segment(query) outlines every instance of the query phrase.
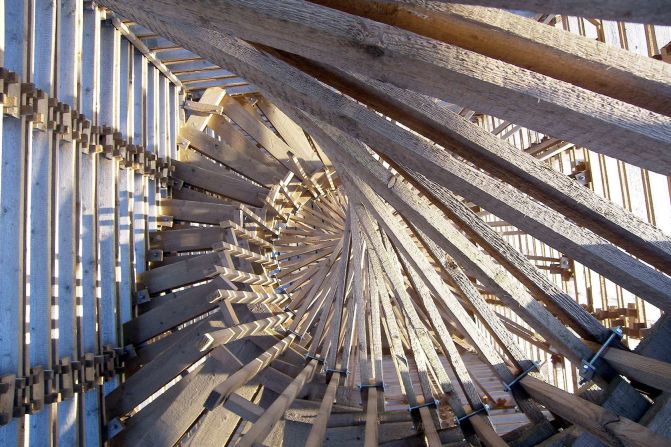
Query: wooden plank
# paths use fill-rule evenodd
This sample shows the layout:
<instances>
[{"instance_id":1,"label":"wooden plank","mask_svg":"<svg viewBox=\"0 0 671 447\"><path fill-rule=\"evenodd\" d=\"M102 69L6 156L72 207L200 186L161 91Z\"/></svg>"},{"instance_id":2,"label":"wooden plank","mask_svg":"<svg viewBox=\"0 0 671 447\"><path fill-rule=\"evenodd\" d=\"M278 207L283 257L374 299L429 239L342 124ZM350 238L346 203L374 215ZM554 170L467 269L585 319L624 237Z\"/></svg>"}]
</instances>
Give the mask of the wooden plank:
<instances>
[{"instance_id":1,"label":"wooden plank","mask_svg":"<svg viewBox=\"0 0 671 447\"><path fill-rule=\"evenodd\" d=\"M245 420L255 422L263 413L263 408L253 403L236 393L233 393L224 404L225 408L233 412Z\"/></svg>"},{"instance_id":2,"label":"wooden plank","mask_svg":"<svg viewBox=\"0 0 671 447\"><path fill-rule=\"evenodd\" d=\"M217 264L221 264L221 252L215 252L197 256L189 259L149 270L138 275L138 282L146 287L152 294L202 281L218 274Z\"/></svg>"},{"instance_id":3,"label":"wooden plank","mask_svg":"<svg viewBox=\"0 0 671 447\"><path fill-rule=\"evenodd\" d=\"M625 50L617 50L605 44L563 30L504 10L449 4L432 4L398 1L387 2L372 0L362 2L348 1L319 0L318 3L395 26L537 72L666 115L670 113L668 86L671 81L671 68L654 59ZM542 12L561 12L547 7ZM500 42L494 46L488 42ZM623 20L631 21L629 17Z\"/></svg>"},{"instance_id":4,"label":"wooden plank","mask_svg":"<svg viewBox=\"0 0 671 447\"><path fill-rule=\"evenodd\" d=\"M198 316L216 308L217 304L211 301L211 296L220 288L228 287L223 278L215 277L212 281L180 291L172 293L160 298L161 304L150 309L124 324L123 328L125 344L130 343L137 345Z\"/></svg>"},{"instance_id":5,"label":"wooden plank","mask_svg":"<svg viewBox=\"0 0 671 447\"><path fill-rule=\"evenodd\" d=\"M166 252L195 251L211 249L213 245L224 240L226 230L219 227L194 227L174 230L153 232L149 234L150 248L157 249ZM165 200L162 204L162 209L166 209ZM175 216L167 211L166 214Z\"/></svg>"},{"instance_id":6,"label":"wooden plank","mask_svg":"<svg viewBox=\"0 0 671 447\"><path fill-rule=\"evenodd\" d=\"M538 324L537 330L547 333L546 339L552 339L553 343L565 350L565 354L578 361L589 356L590 351L540 304L517 283L501 268L483 258L472 243L468 241L457 231L449 231L453 227L439 210L432 208L426 199L418 196L398 179L394 179L392 174L380 165L369 164L370 169L376 168L376 175L384 175L387 181L377 181L369 176L370 185L387 200L418 226L423 225L427 232L440 241L440 245L446 248L455 246L455 241L461 239L458 249L449 252L461 263L477 274L479 279L490 289L495 290L508 300L510 306L524 313L528 320ZM371 188L359 180L355 180L354 184L370 191L366 196L367 201L375 200L379 204L379 200ZM391 225L389 210L376 215L379 222ZM341 135L338 141L340 147L351 147L355 143ZM328 141L321 140L324 147L334 160L343 156L335 154L327 145ZM355 164L349 162L346 169L356 169ZM394 197L394 193L402 195L404 200ZM376 213L380 213L383 205L378 205ZM450 232L450 237L446 236L446 231ZM420 272L426 269L420 267ZM391 184L392 188L387 187Z\"/></svg>"},{"instance_id":7,"label":"wooden plank","mask_svg":"<svg viewBox=\"0 0 671 447\"><path fill-rule=\"evenodd\" d=\"M52 271L55 245L53 235L56 229L52 227L53 199L53 185L55 142L52 129L48 129L44 124L48 117L42 117L43 123L34 122L27 132L32 133L32 144L29 136L26 140L27 144L26 193L26 261L28 290L26 317L31 322L26 332L30 348L26 353L31 368L39 367L48 368L58 356L57 344L52 341L54 321L52 310L53 281ZM30 38L32 50L29 58L34 57L30 77L36 88L40 89L47 95L52 96L54 91L55 57L55 23L56 9L54 3L37 1L29 7L39 8L40 14L30 18L30 27L35 27L37 31ZM57 420L56 405L43 406L43 402L32 406L38 411L30 417L28 439L31 445L49 442L53 435L52 426ZM20 144L18 140L13 144Z\"/></svg>"},{"instance_id":8,"label":"wooden plank","mask_svg":"<svg viewBox=\"0 0 671 447\"><path fill-rule=\"evenodd\" d=\"M475 188L482 190L489 190L487 204L499 207L505 199L507 207L516 208L517 212L525 215L523 220L520 215L513 217L508 213L500 209L496 212L507 221L512 221L521 228L528 228L528 232L571 255L628 289L636 292L663 307L666 300L661 288L667 278L639 262L584 228L580 228L560 215L549 216L555 212L535 202L519 191L482 174L479 170L464 165L459 168L454 167L449 171L443 171L439 182L445 182L446 177L461 171L469 179L462 184L468 189ZM411 169L410 173L415 180L420 179L421 187L426 187L428 196L439 195L448 189L430 180L421 173ZM373 182L380 194L398 207L405 207L399 201L394 199L393 192L400 192L406 190L400 181L397 188L382 188L379 183ZM625 277L630 275L635 268L638 275L649 275L647 283L634 285L635 279L624 281ZM347 143L345 147L360 146L360 144L341 134L338 144ZM553 233L553 237L546 233L538 235L541 225L531 225L532 220L544 220L542 226ZM431 210L430 206L421 205L422 213L413 213L413 219L420 219L423 212ZM450 186L455 192L460 192L457 182L449 182ZM405 194L412 201L422 200L413 193ZM578 248L576 239L584 237L583 242ZM445 154L441 154L441 160L453 159ZM386 180L391 180L391 173L385 170ZM595 255L601 258L598 262L590 255ZM373 163L366 163L371 167L380 166ZM516 196L514 201L507 199L512 195ZM441 220L442 213L438 212L436 217ZM651 291L650 287L657 288L657 293ZM509 192L502 194L505 187ZM347 165L356 168L355 163ZM357 156L358 161L365 160ZM424 172L429 172L424 165ZM640 290L638 286L648 290ZM466 262L459 258L459 262ZM563 242L558 246L559 241Z\"/></svg>"},{"instance_id":9,"label":"wooden plank","mask_svg":"<svg viewBox=\"0 0 671 447\"><path fill-rule=\"evenodd\" d=\"M54 182L56 215L54 219L56 240L58 245L58 265L53 269L58 278L58 352L60 356L80 357L83 337L82 327L81 274L77 274L80 249L80 169L81 147L77 143L58 139L55 152L57 174ZM57 71L54 95L64 103L79 107L78 88L81 57L83 12L76 0L61 1L57 11L58 30L56 47ZM66 400L58 404L58 445L73 445L77 442L78 432L78 406L82 405L72 400ZM80 286L76 287L78 281Z\"/></svg>"},{"instance_id":10,"label":"wooden plank","mask_svg":"<svg viewBox=\"0 0 671 447\"><path fill-rule=\"evenodd\" d=\"M254 274L217 265L216 268L217 274L226 279L233 282L238 282L244 284L260 285L265 286L275 285L277 284L275 279L262 274L260 275Z\"/></svg>"},{"instance_id":11,"label":"wooden plank","mask_svg":"<svg viewBox=\"0 0 671 447\"><path fill-rule=\"evenodd\" d=\"M230 96L225 96L220 103L225 114L253 138L271 155L289 170L293 172L294 168L289 159L292 152L291 148L255 116L241 106L242 105ZM298 172L293 173L298 176Z\"/></svg>"},{"instance_id":12,"label":"wooden plank","mask_svg":"<svg viewBox=\"0 0 671 447\"><path fill-rule=\"evenodd\" d=\"M196 167L183 162L173 161L173 165L175 169L173 176L189 184L235 200L255 206L263 206L260 197L264 192L264 188L255 185L239 177L232 174L223 175L217 172Z\"/></svg>"},{"instance_id":13,"label":"wooden plank","mask_svg":"<svg viewBox=\"0 0 671 447\"><path fill-rule=\"evenodd\" d=\"M170 199L161 200L160 215L172 216L174 220L182 220L190 222L203 223L217 225L223 220L231 219L237 208L236 206L188 200Z\"/></svg>"},{"instance_id":14,"label":"wooden plank","mask_svg":"<svg viewBox=\"0 0 671 447\"><path fill-rule=\"evenodd\" d=\"M666 392L671 392L671 364L631 352L615 348L609 348L603 353L604 358L616 369L628 377L632 379ZM598 350L601 345L591 342L585 343L594 350Z\"/></svg>"},{"instance_id":15,"label":"wooden plank","mask_svg":"<svg viewBox=\"0 0 671 447\"><path fill-rule=\"evenodd\" d=\"M235 146L229 145L224 139L218 140L190 126L184 126L180 131L180 137L188 140L190 146L199 152L264 185L269 186L281 180L286 170L275 160L258 149L241 151Z\"/></svg>"},{"instance_id":16,"label":"wooden plank","mask_svg":"<svg viewBox=\"0 0 671 447\"><path fill-rule=\"evenodd\" d=\"M230 376L241 364L235 355L225 347L219 347L207 359L202 366L189 374L179 382L164 393L137 415L130 419L131 423L121 435L114 439L114 445L149 445L154 446L171 445L177 442L202 412L203 406L208 394L216 384Z\"/></svg>"},{"instance_id":17,"label":"wooden plank","mask_svg":"<svg viewBox=\"0 0 671 447\"><path fill-rule=\"evenodd\" d=\"M200 103L218 105L226 93L222 88L216 87L210 87L201 96L199 100ZM202 132L207 127L211 117L209 114L201 115L192 114L184 125L192 127Z\"/></svg>"},{"instance_id":18,"label":"wooden plank","mask_svg":"<svg viewBox=\"0 0 671 447\"><path fill-rule=\"evenodd\" d=\"M585 430L595 435L602 441L609 445L615 446L620 445L642 446L659 445L671 445L671 440L660 436L645 427L595 404L552 386L535 378L527 376L519 382L533 398L561 417L579 426Z\"/></svg>"},{"instance_id":19,"label":"wooden plank","mask_svg":"<svg viewBox=\"0 0 671 447\"><path fill-rule=\"evenodd\" d=\"M98 273L97 198L95 192L95 186L97 182L97 164L99 156L96 152L82 155L80 159L81 233L81 276L82 288L81 292L82 314L82 352L99 352L97 316L97 301L83 297L97 297ZM83 22L80 101L82 114L91 117L91 126L98 126L97 113L100 100L100 94L98 82L100 34L101 13L97 7L90 7L83 10ZM82 427L79 434L86 443L99 444L101 437L101 424L99 416L101 396L97 388L83 394L79 412L79 422Z\"/></svg>"},{"instance_id":20,"label":"wooden plank","mask_svg":"<svg viewBox=\"0 0 671 447\"><path fill-rule=\"evenodd\" d=\"M313 151L312 147L306 136L304 131L278 108L264 97L259 97L256 103L257 106L269 120L278 131L282 137L292 149L295 154L301 158L301 163L305 165L308 174L312 174L317 170L323 168L323 165L317 154Z\"/></svg>"},{"instance_id":21,"label":"wooden plank","mask_svg":"<svg viewBox=\"0 0 671 447\"><path fill-rule=\"evenodd\" d=\"M593 17L614 20L622 20L663 25L671 25L671 17L663 1L645 1L637 0L633 1L619 0L614 1L594 0L577 4L566 0L552 0L548 1L538 0L465 0L461 3L504 8L525 10L540 13L545 13L550 10L556 13L581 17ZM443 2L447 0L437 0Z\"/></svg>"},{"instance_id":22,"label":"wooden plank","mask_svg":"<svg viewBox=\"0 0 671 447\"><path fill-rule=\"evenodd\" d=\"M291 100L295 100L295 95L299 92L312 91L317 88L319 92L318 96L320 99L319 104L312 104L311 112L318 112L324 116L328 116L328 121L334 123L339 121L338 117L330 114L329 110L350 110L355 108L355 106L350 107L340 106L336 106L336 102L342 101L342 98L336 98L325 90L319 88L313 84L308 84L309 81L304 77L294 76L290 78L297 82L290 85L288 76L282 82L282 88L272 88L272 84L266 84L266 89L270 88L273 94ZM217 34L217 44L219 50L226 51L230 53L235 52L235 57L227 57L228 65L235 64L237 71L249 77L258 76L258 73L273 71L270 68L265 66L267 59L258 57L252 51L248 49L243 53L234 51L235 48L240 49L242 48L237 42ZM613 278L622 278L629 276L626 281L620 281L631 289L632 285L637 283L648 290L633 291L635 293L644 296L653 296L656 294L649 290L648 281L643 284L635 278L628 274L631 268L623 268L623 272L610 276ZM381 126L385 126L385 131L374 136L370 141L379 143L379 138L385 138L390 135L403 131L398 127L390 123L382 122L384 120L377 122ZM207 51L209 57L216 58L221 58L221 54L217 55L219 53L214 51L210 52L207 48L207 44L199 40L199 45L202 45L202 51ZM585 248L596 246L600 247L604 244L598 243L594 243L586 242L580 245L580 250L574 253L584 253ZM549 219L548 225L567 224L564 219L558 218ZM607 262L623 255L615 251L609 253L605 260ZM412 138L408 135L404 135L403 151L407 154L408 144ZM366 119L360 116L365 122L378 121L377 117L370 115L366 115ZM170 33L171 38L177 40L181 38L168 29L161 28L163 32ZM592 267L598 267L600 273L604 273L603 264L600 260L599 264L593 263ZM544 235L539 237L543 240L554 240L555 236ZM522 222L529 221L527 214L523 219L518 219ZM566 250L564 246L561 248L564 252L575 251L572 249ZM323 107L328 101L330 107L328 110ZM531 213L535 216L540 216L546 213ZM571 232L563 231L559 234L567 234ZM207 38L205 42L213 40ZM252 66L257 68L251 71ZM538 231L538 226L533 229ZM360 131L366 132L365 128ZM280 68L275 65L276 70ZM133 14L130 10L128 14ZM157 22L156 26L161 26ZM530 209L526 205L525 209ZM478 172L473 174L480 175ZM449 169L445 172L449 173ZM585 262L584 258L581 262ZM562 239L560 236L558 240Z\"/></svg>"},{"instance_id":23,"label":"wooden plank","mask_svg":"<svg viewBox=\"0 0 671 447\"><path fill-rule=\"evenodd\" d=\"M286 351L295 339L295 335L289 334L277 342L251 362L247 363L227 379L216 386L209 395L204 405L208 411L213 411L225 401L229 395L233 393L239 388L254 378L276 358Z\"/></svg>"},{"instance_id":24,"label":"wooden plank","mask_svg":"<svg viewBox=\"0 0 671 447\"><path fill-rule=\"evenodd\" d=\"M188 14L176 13L177 9L165 8L165 4L152 0L141 5L168 22L179 21L181 30L189 29L189 37L175 36L179 31L170 32L170 38L188 48L198 48L204 54L201 41L227 45L219 36L212 38L212 32L226 33L377 79L394 79L395 85L477 110L483 110L529 128L581 145L597 148L607 154L653 171L666 174L671 173L671 157L665 150L671 140L671 132L666 130L668 119L660 115L642 113L639 108L503 62L383 24L298 0L277 3L260 0L253 2L231 1L216 10L215 23L211 31L199 31L210 38L200 38L190 30L200 25L200 14L209 11L207 3L195 4ZM268 76L265 70L256 74L237 65L233 67L230 60L225 65L266 90L270 86L261 79ZM133 5L115 0L106 0L107 4L137 18L141 13L131 11ZM355 44L352 40L352 29L367 29ZM263 27L254 26L261 19L269 28L282 30L278 33L267 33ZM651 119L658 124L654 133L646 123ZM448 87L455 84L465 87L457 91ZM144 23L153 23L152 18L142 17ZM311 36L320 36L315 45Z\"/></svg>"},{"instance_id":25,"label":"wooden plank","mask_svg":"<svg viewBox=\"0 0 671 447\"><path fill-rule=\"evenodd\" d=\"M256 422L246 434L238 441L237 445L241 447L251 446L258 442L263 442L270 432L273 426L283 415L290 406L305 383L310 381L318 364L316 360L310 360L303 370L285 390L279 398L274 401L271 405Z\"/></svg>"},{"instance_id":26,"label":"wooden plank","mask_svg":"<svg viewBox=\"0 0 671 447\"><path fill-rule=\"evenodd\" d=\"M220 223L221 228L228 228L232 229L237 236L251 243L256 245L261 248L272 249L272 244L265 239L261 237L257 236L253 233L243 228L236 223L230 220L225 220Z\"/></svg>"},{"instance_id":27,"label":"wooden plank","mask_svg":"<svg viewBox=\"0 0 671 447\"><path fill-rule=\"evenodd\" d=\"M98 281L97 285L98 309L98 325L101 345L97 352L101 352L104 346L119 346L118 322L119 294L117 279L118 229L118 172L117 161L108 154L100 154L97 161L97 183L95 187L97 202ZM119 121L118 103L114 98L118 97L118 80L120 40L120 33L109 22L102 22L100 29L100 70L99 74L100 102L98 109L99 123L117 129ZM103 384L103 393L107 393L116 386L116 378Z\"/></svg>"}]
</instances>

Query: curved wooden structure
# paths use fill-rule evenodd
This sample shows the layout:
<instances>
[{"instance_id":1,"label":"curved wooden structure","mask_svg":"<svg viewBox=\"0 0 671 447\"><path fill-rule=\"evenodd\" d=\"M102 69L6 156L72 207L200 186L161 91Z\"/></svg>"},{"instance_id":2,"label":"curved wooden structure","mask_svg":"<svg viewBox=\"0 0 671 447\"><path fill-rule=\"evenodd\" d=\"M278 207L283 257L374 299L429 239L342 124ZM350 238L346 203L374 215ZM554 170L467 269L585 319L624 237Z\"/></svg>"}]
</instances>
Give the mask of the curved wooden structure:
<instances>
[{"instance_id":1,"label":"curved wooden structure","mask_svg":"<svg viewBox=\"0 0 671 447\"><path fill-rule=\"evenodd\" d=\"M4 53L0 53L3 122L0 176L0 277L3 324L0 328L0 445L223 446L365 445L670 446L671 336L671 117L670 14L663 2L584 1L523 1L307 0L100 0L100 4L78 0L7 0L4 4Z\"/></svg>"}]
</instances>

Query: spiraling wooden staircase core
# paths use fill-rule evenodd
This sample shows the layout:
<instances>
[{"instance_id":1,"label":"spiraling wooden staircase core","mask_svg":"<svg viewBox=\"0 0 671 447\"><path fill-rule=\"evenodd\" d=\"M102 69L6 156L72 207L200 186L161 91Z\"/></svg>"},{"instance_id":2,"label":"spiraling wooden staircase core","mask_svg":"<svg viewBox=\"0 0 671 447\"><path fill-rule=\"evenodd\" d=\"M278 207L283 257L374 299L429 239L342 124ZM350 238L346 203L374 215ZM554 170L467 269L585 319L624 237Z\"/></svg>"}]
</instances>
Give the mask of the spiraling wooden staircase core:
<instances>
[{"instance_id":1,"label":"spiraling wooden staircase core","mask_svg":"<svg viewBox=\"0 0 671 447\"><path fill-rule=\"evenodd\" d=\"M671 446L671 41L671 8L661 0L504 0L281 0L5 0L0 55L0 315L0 446L417 446Z\"/></svg>"}]
</instances>

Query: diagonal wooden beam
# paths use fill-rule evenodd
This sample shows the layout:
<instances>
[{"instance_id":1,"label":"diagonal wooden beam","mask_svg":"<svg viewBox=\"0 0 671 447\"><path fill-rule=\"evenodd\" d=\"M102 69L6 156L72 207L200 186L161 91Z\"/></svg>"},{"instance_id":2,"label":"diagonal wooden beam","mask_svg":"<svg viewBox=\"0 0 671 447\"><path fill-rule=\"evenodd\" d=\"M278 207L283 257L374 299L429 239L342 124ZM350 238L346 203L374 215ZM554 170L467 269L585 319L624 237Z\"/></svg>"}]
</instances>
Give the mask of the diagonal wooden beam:
<instances>
[{"instance_id":1,"label":"diagonal wooden beam","mask_svg":"<svg viewBox=\"0 0 671 447\"><path fill-rule=\"evenodd\" d=\"M266 73L254 73L236 64L229 56L238 51L239 44L218 33L224 33L299 55L373 78L392 81L395 85L501 117L534 130L589 147L608 148L609 155L663 174L671 173L671 156L667 149L671 141L671 119L540 74L383 24L299 0L288 0L280 3L263 0L221 2L213 12L205 0L192 2L189 9L179 9L175 0L172 8L165 8L166 1L121 2L117 0L106 0L105 4L129 14L161 33L169 33L170 37L187 48L197 48L204 54L203 42L217 42L217 47L226 46L227 55L216 56L226 67L231 67L264 90L268 85L261 79ZM157 19L171 23L172 31L141 12L132 10L131 6L160 15ZM203 27L202 17L206 12L213 19ZM176 28L189 31L189 37L180 36Z\"/></svg>"},{"instance_id":2,"label":"diagonal wooden beam","mask_svg":"<svg viewBox=\"0 0 671 447\"><path fill-rule=\"evenodd\" d=\"M311 0L317 3L395 26L537 72L638 106L665 115L671 114L671 66L655 59L611 46L501 9L478 7L459 4L405 0ZM559 12L548 8L541 12Z\"/></svg>"},{"instance_id":3,"label":"diagonal wooden beam","mask_svg":"<svg viewBox=\"0 0 671 447\"><path fill-rule=\"evenodd\" d=\"M446 105L414 92L398 88L391 84L350 74L291 55L280 54L284 59L310 74L405 125L498 178L526 192L530 195L612 242L623 247L638 257L666 272L671 272L671 238L660 230L637 217L628 211L579 184L565 175L546 167L542 161L528 154L515 150L506 142L453 112Z\"/></svg>"},{"instance_id":4,"label":"diagonal wooden beam","mask_svg":"<svg viewBox=\"0 0 671 447\"><path fill-rule=\"evenodd\" d=\"M662 0L594 0L584 1L562 0L463 0L459 3L529 11L541 13L546 13L550 11L554 13L584 17L592 17L613 20L629 21L665 25L671 25L671 13L668 9L668 5ZM447 4L449 0L436 0Z\"/></svg>"}]
</instances>

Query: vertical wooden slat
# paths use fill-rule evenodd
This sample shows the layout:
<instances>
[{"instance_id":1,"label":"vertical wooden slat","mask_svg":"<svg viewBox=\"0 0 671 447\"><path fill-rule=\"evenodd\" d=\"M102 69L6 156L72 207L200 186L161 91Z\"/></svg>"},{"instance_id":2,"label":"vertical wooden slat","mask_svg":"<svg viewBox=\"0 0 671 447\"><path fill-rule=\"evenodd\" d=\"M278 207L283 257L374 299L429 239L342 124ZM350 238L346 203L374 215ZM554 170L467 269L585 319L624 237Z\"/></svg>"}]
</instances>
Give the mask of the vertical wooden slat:
<instances>
[{"instance_id":1,"label":"vertical wooden slat","mask_svg":"<svg viewBox=\"0 0 671 447\"><path fill-rule=\"evenodd\" d=\"M119 248L118 253L119 275L119 306L118 313L120 322L124 323L132 319L132 294L134 279L133 275L131 239L134 174L131 167L118 167L118 220L118 242ZM123 138L127 140L133 129L132 98L131 72L132 68L132 54L133 48L127 39L123 38L120 43L119 88L119 130L122 134ZM123 334L119 334L119 340L123 339Z\"/></svg>"},{"instance_id":2,"label":"vertical wooden slat","mask_svg":"<svg viewBox=\"0 0 671 447\"><path fill-rule=\"evenodd\" d=\"M99 306L100 349L107 345L117 346L117 323L116 319L118 296L116 276L117 240L117 209L116 205L117 189L117 161L108 154L100 155L98 161L97 196L98 222L98 269L100 308ZM100 72L100 101L99 124L118 128L118 78L120 33L109 22L103 21L100 32L101 57ZM104 383L104 394L108 393L117 385L114 380Z\"/></svg>"},{"instance_id":3,"label":"vertical wooden slat","mask_svg":"<svg viewBox=\"0 0 671 447\"><path fill-rule=\"evenodd\" d=\"M18 119L6 116L0 129L2 140L0 174L0 207L3 211L0 215L0 288L0 310L3 316L3 323L0 327L0 338L3 348L3 354L0 358L0 370L24 375L25 311L25 272L24 268L25 242L24 232L25 200L24 180L25 172L25 147L26 125L25 118ZM22 81L28 81L27 52L27 3L23 0L8 0L3 2L4 11L3 50L0 54L0 61L4 67L17 73ZM15 445L23 436L22 430L23 420L15 420L0 428L0 445Z\"/></svg>"},{"instance_id":4,"label":"vertical wooden slat","mask_svg":"<svg viewBox=\"0 0 671 447\"><path fill-rule=\"evenodd\" d=\"M53 355L51 339L51 302L52 234L51 230L53 146L52 130L42 131L30 126L32 130L32 144L28 147L27 156L28 160L26 233L27 239L27 304L30 311L29 318L30 337L28 343L30 347L30 367L50 368ZM33 80L36 88L43 90L46 94L53 95L55 16L55 6L52 1L34 0L31 4L31 54L34 69ZM30 422L28 439L31 446L41 446L50 443L52 410L56 406L49 406L49 410L42 410L29 417Z\"/></svg>"},{"instance_id":5,"label":"vertical wooden slat","mask_svg":"<svg viewBox=\"0 0 671 447\"><path fill-rule=\"evenodd\" d=\"M133 239L135 264L134 269L137 274L146 270L146 245L147 211L147 198L148 182L145 176L140 172L134 175L134 188L135 194L133 208ZM146 133L145 126L146 114L145 110L146 98L147 68L147 61L137 49L133 51L133 145L146 145Z\"/></svg>"},{"instance_id":6,"label":"vertical wooden slat","mask_svg":"<svg viewBox=\"0 0 671 447\"><path fill-rule=\"evenodd\" d=\"M146 129L146 147L148 151L158 155L158 135L157 120L158 98L158 82L159 72L157 68L152 65L147 67L147 80L146 115L145 119ZM148 216L147 221L147 230L152 231L157 229L157 223L156 219L157 211L156 209L157 205L157 183L151 176L147 181L147 212Z\"/></svg>"},{"instance_id":7,"label":"vertical wooden slat","mask_svg":"<svg viewBox=\"0 0 671 447\"><path fill-rule=\"evenodd\" d=\"M81 199L81 222L82 306L83 331L82 352L99 352L98 331L98 295L97 266L98 252L97 219L97 171L98 153L82 154L80 161L81 179L80 183ZM83 15L83 37L81 87L81 112L91 120L92 126L98 126L99 91L100 33L100 12L96 6L86 6ZM87 391L82 397L84 401L79 415L81 443L85 445L98 445L101 439L100 421L98 417L101 397L98 389Z\"/></svg>"},{"instance_id":8,"label":"vertical wooden slat","mask_svg":"<svg viewBox=\"0 0 671 447\"><path fill-rule=\"evenodd\" d=\"M55 235L54 278L58 309L58 354L62 357L79 358L82 352L82 299L80 254L79 185L79 167L81 146L76 142L62 140L56 137L56 174L54 180L55 199L54 204ZM55 97L75 109L80 110L78 86L80 78L80 61L82 46L82 0L59 0L58 5L57 27L58 33L56 58L57 63ZM77 421L77 408L79 399L65 400L58 405L58 433L60 445L74 445L78 440Z\"/></svg>"}]
</instances>

